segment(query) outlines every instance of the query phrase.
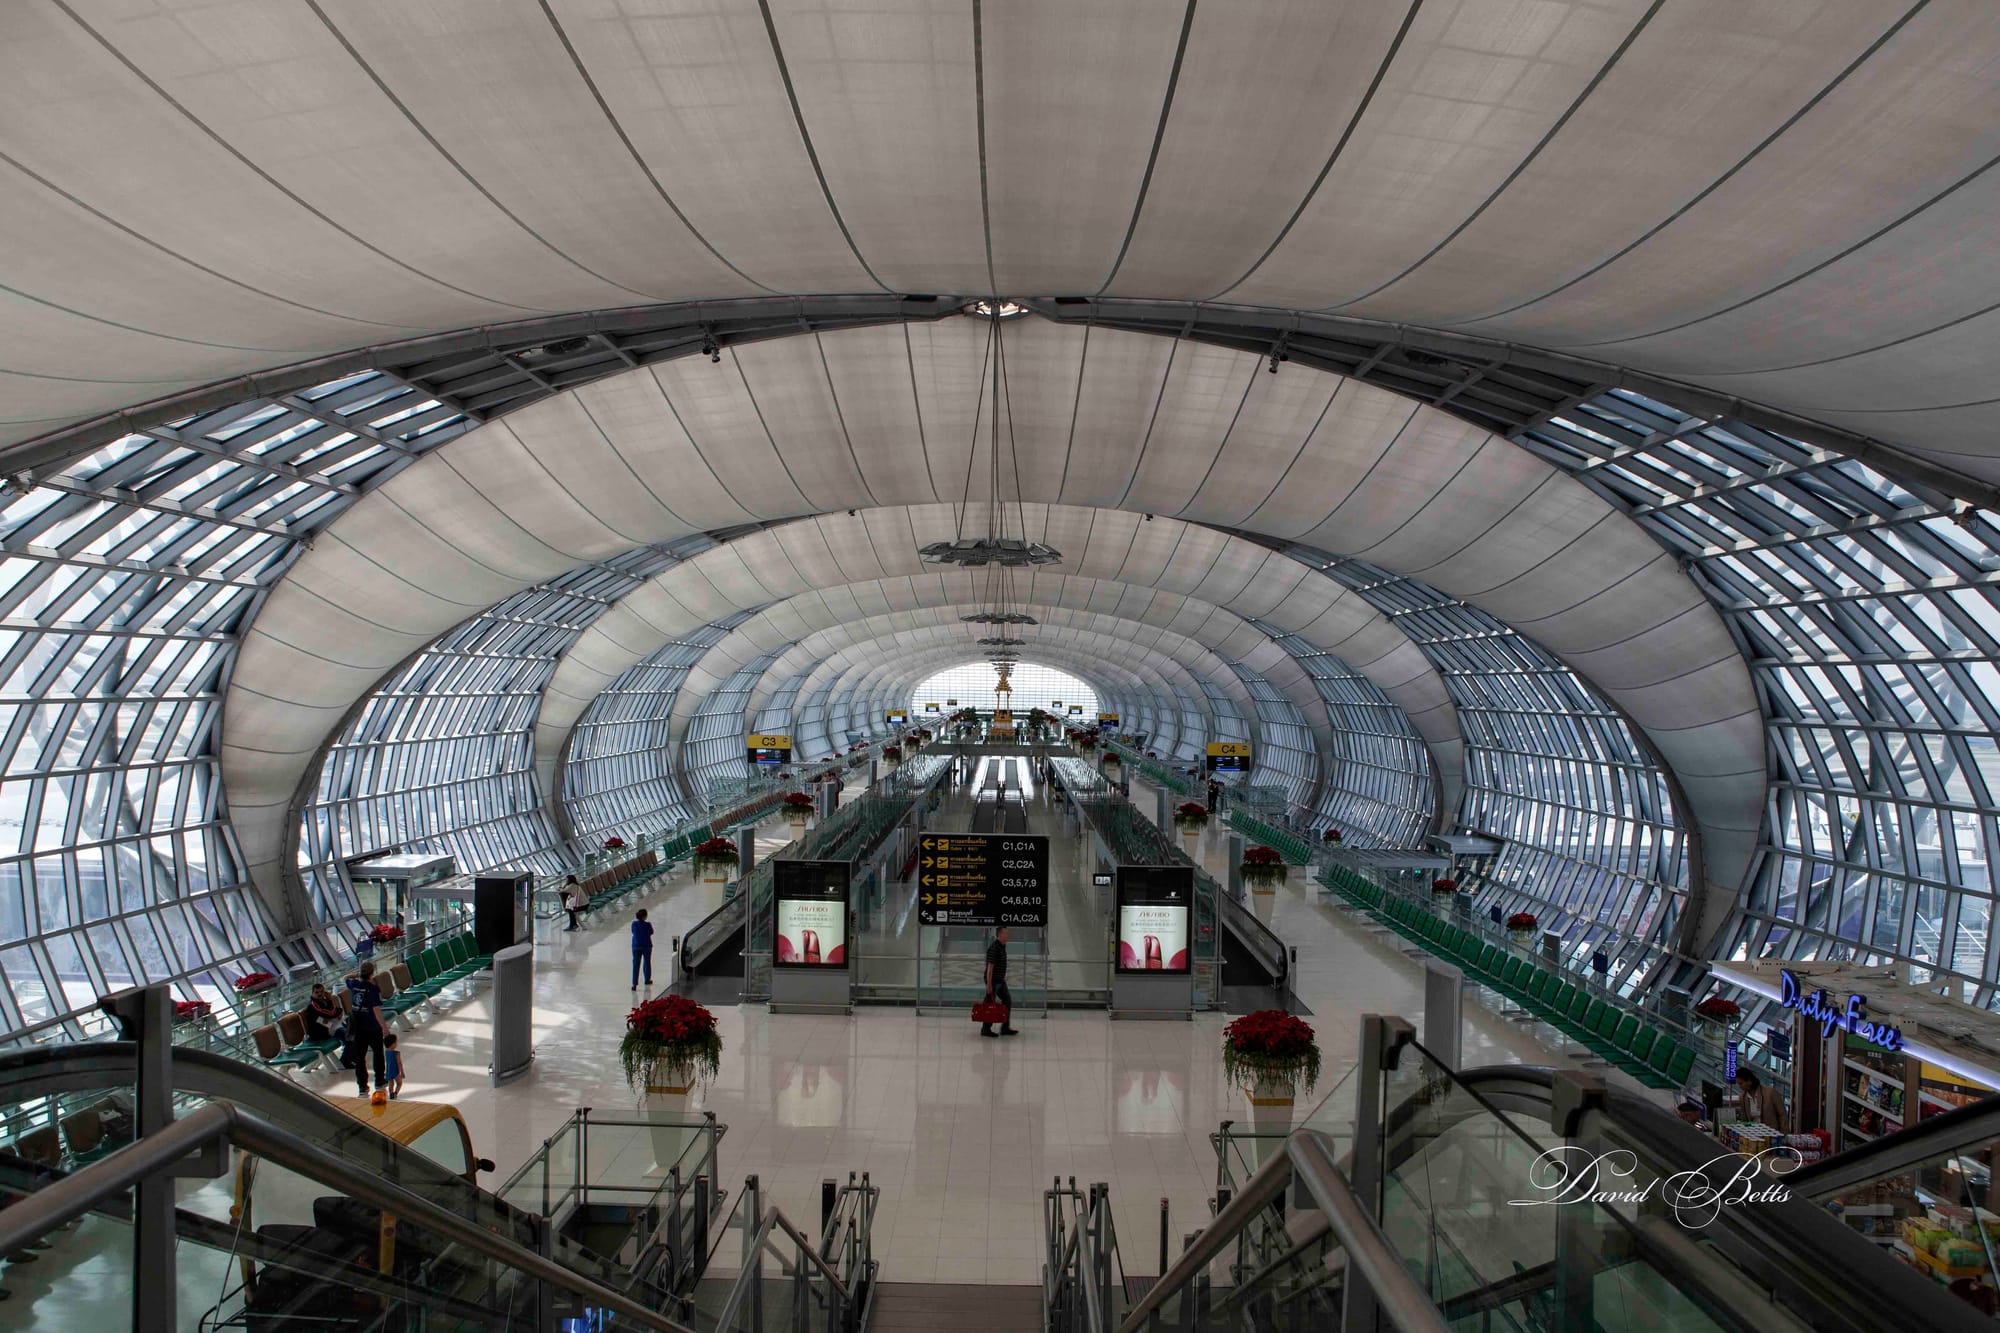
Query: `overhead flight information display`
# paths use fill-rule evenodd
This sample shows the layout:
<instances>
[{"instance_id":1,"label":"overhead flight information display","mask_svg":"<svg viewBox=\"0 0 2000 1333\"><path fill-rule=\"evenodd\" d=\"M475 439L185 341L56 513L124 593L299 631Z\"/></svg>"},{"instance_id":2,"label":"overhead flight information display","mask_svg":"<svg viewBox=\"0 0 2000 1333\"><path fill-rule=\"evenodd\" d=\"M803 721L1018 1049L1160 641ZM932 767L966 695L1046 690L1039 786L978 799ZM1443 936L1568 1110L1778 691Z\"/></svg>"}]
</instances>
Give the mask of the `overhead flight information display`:
<instances>
[{"instance_id":1,"label":"overhead flight information display","mask_svg":"<svg viewBox=\"0 0 2000 1333\"><path fill-rule=\"evenodd\" d=\"M1250 768L1251 746L1248 742L1209 742L1206 747L1206 769L1211 772L1244 772Z\"/></svg>"},{"instance_id":2,"label":"overhead flight information display","mask_svg":"<svg viewBox=\"0 0 2000 1333\"><path fill-rule=\"evenodd\" d=\"M784 765L791 761L792 739L789 734L753 734L746 735L747 759L754 766Z\"/></svg>"},{"instance_id":3,"label":"overhead flight information display","mask_svg":"<svg viewBox=\"0 0 2000 1333\"><path fill-rule=\"evenodd\" d=\"M909 718L907 710L901 709L890 709L885 712L885 721L887 725L894 726L907 725Z\"/></svg>"},{"instance_id":4,"label":"overhead flight information display","mask_svg":"<svg viewBox=\"0 0 2000 1333\"><path fill-rule=\"evenodd\" d=\"M1049 839L1043 835L924 833L919 839L917 866L919 918L921 924L995 927L1003 925L1046 926L1048 917Z\"/></svg>"}]
</instances>

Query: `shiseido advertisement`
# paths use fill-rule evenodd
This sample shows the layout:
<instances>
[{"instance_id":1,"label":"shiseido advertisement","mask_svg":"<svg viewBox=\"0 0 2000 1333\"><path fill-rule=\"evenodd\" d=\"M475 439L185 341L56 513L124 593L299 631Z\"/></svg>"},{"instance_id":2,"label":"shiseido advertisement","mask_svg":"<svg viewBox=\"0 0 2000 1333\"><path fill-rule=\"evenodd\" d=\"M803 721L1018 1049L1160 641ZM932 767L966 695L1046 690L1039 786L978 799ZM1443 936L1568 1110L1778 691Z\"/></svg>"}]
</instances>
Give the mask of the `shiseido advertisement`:
<instances>
[{"instance_id":1,"label":"shiseido advertisement","mask_svg":"<svg viewBox=\"0 0 2000 1333\"><path fill-rule=\"evenodd\" d=\"M842 968L846 967L848 870L846 863L778 860L773 862L775 919L774 964L781 967L818 968Z\"/></svg>"},{"instance_id":2,"label":"shiseido advertisement","mask_svg":"<svg viewBox=\"0 0 2000 1333\"><path fill-rule=\"evenodd\" d=\"M1192 884L1192 872L1183 867L1128 867L1119 867L1117 891L1118 972L1184 974L1191 968L1188 947Z\"/></svg>"}]
</instances>

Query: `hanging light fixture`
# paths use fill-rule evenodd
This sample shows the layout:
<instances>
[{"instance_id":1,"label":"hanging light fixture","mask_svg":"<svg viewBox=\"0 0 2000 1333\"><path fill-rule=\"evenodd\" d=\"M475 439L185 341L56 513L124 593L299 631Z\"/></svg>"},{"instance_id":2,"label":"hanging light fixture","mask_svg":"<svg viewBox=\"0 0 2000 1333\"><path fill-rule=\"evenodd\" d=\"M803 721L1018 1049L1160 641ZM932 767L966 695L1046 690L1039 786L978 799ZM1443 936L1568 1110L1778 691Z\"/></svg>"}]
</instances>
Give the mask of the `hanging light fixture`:
<instances>
[{"instance_id":1,"label":"hanging light fixture","mask_svg":"<svg viewBox=\"0 0 2000 1333\"><path fill-rule=\"evenodd\" d=\"M929 564L1008 570L1058 563L1063 558L1060 550L1027 539L1012 418L1008 412L1007 455L1013 474L1019 536L1009 535L1008 504L1003 495L1000 426L1001 407L1006 398L1004 387L1004 344L1001 321L1020 311L1004 309L1012 304L998 301L967 308L990 321L989 337L992 396L988 476L989 484L985 535L967 535L964 525L969 514L973 457L969 456L965 489L954 540L930 543L920 549L920 555ZM981 623L1035 623L1031 619ZM994 614L1008 614L1005 605L996 608ZM976 425L972 452L975 456L978 432Z\"/></svg>"}]
</instances>

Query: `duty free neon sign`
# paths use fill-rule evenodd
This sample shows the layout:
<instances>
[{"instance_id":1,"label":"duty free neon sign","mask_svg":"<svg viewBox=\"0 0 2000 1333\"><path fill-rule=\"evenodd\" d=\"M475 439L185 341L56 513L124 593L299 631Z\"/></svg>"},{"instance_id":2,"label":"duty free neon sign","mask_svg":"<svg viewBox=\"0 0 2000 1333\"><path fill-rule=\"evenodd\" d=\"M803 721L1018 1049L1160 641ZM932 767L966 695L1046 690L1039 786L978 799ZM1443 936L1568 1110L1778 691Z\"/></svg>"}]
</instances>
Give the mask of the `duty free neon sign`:
<instances>
[{"instance_id":1,"label":"duty free neon sign","mask_svg":"<svg viewBox=\"0 0 2000 1333\"><path fill-rule=\"evenodd\" d=\"M1788 968L1781 971L1781 1005L1821 1024L1823 1032L1844 1031L1891 1052L1903 1051L1904 1043L1901 1029L1887 1024L1876 1023L1867 1017L1866 998L1859 994L1849 994L1844 1009L1835 1006L1829 993L1822 988L1807 993L1798 976Z\"/></svg>"}]
</instances>

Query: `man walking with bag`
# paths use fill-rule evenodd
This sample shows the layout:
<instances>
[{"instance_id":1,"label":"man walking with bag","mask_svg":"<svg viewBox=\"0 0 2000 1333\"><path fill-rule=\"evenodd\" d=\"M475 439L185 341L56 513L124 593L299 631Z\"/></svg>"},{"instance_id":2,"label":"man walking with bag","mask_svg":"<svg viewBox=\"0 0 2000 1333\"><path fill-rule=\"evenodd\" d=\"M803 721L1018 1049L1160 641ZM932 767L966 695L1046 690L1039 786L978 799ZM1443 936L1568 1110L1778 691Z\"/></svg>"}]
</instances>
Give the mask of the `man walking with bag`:
<instances>
[{"instance_id":1,"label":"man walking with bag","mask_svg":"<svg viewBox=\"0 0 2000 1333\"><path fill-rule=\"evenodd\" d=\"M997 1000L1002 1007L1001 1029L997 1034L988 1022L981 1025L981 1036L988 1037L1018 1035L1017 1030L1011 1027L1011 994L1006 983L1008 928L1003 925L997 929L986 954L985 979L987 1001Z\"/></svg>"}]
</instances>

